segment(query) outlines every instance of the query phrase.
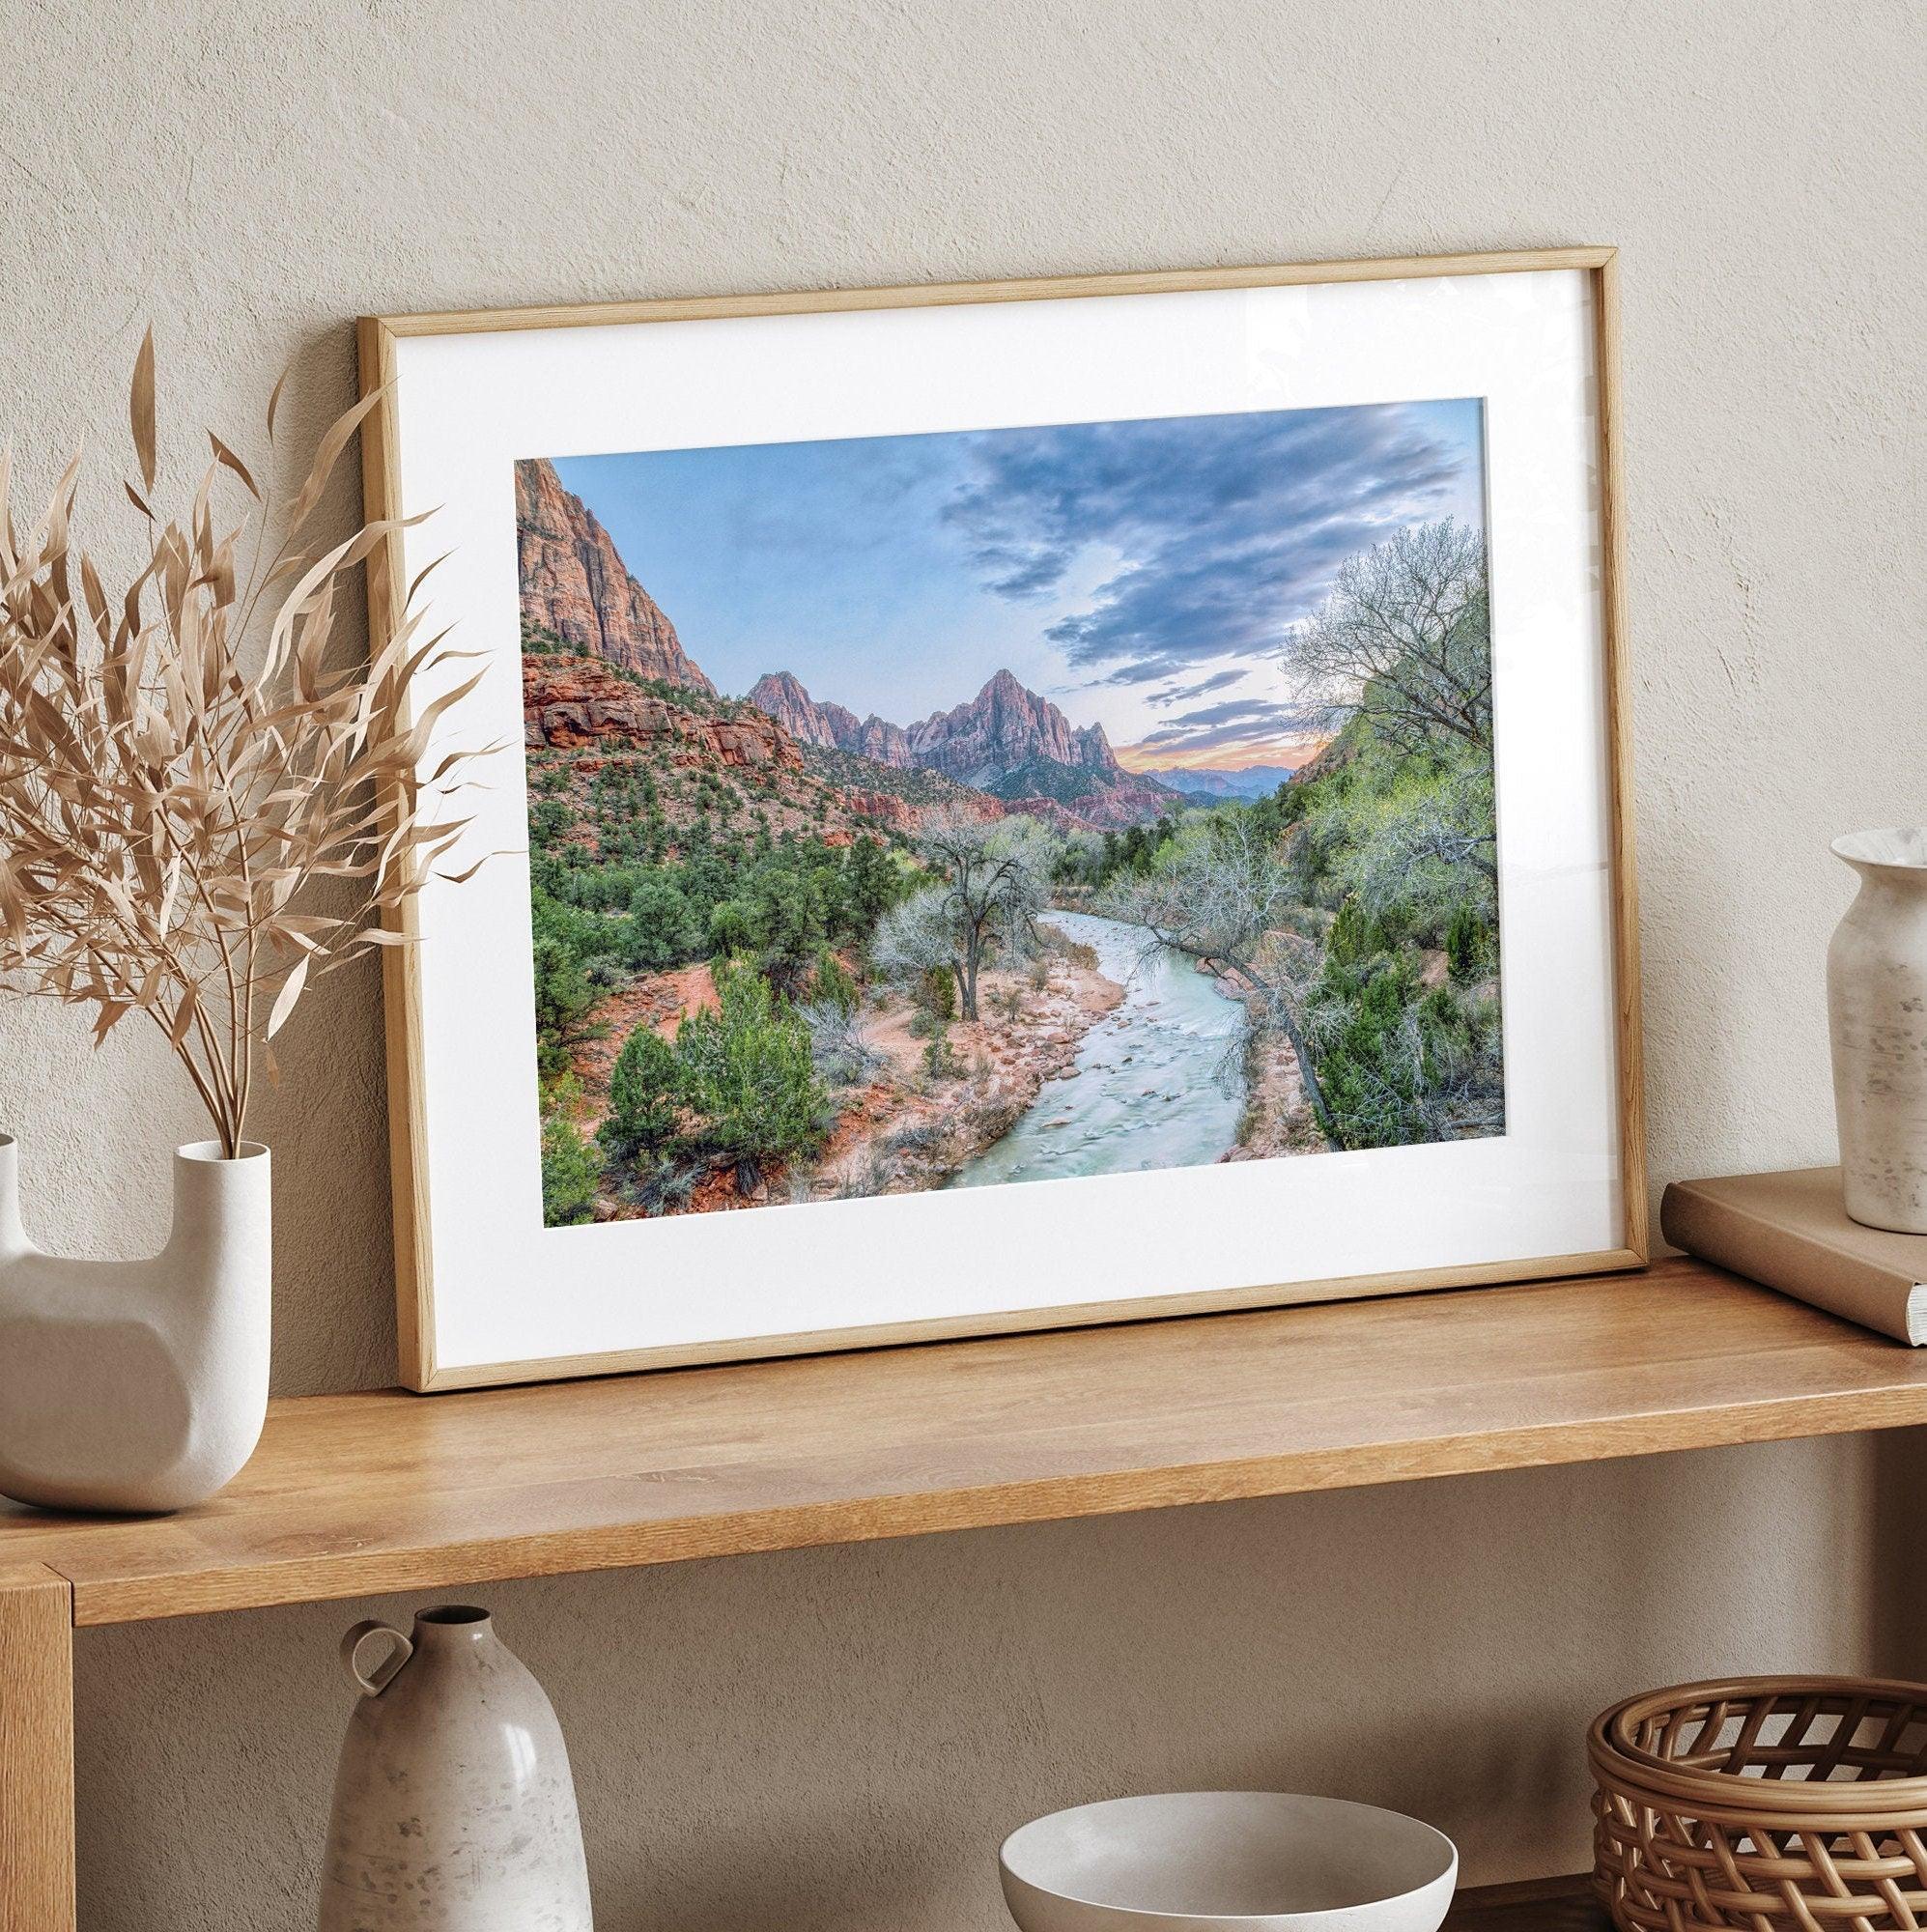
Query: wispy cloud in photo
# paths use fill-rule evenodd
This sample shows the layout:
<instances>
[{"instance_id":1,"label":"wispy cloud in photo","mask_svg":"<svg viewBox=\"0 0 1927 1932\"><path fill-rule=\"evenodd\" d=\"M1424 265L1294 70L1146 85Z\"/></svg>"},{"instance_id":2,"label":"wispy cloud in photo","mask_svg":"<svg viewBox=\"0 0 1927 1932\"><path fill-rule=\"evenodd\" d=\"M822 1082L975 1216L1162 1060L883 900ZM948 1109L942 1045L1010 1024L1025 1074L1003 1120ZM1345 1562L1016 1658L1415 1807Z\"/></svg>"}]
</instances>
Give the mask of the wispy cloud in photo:
<instances>
[{"instance_id":1,"label":"wispy cloud in photo","mask_svg":"<svg viewBox=\"0 0 1927 1932\"><path fill-rule=\"evenodd\" d=\"M789 669L817 696L905 723L966 699L1000 667L1058 699L1078 724L1098 721L1130 762L1146 767L1219 754L1259 760L1310 728L1280 687L1275 655L1287 628L1315 610L1344 560L1410 523L1449 515L1483 524L1482 408L1476 399L1004 429L560 460L558 469L609 526L627 563L675 621L688 648L723 690L743 692L765 670Z\"/></svg>"},{"instance_id":2,"label":"wispy cloud in photo","mask_svg":"<svg viewBox=\"0 0 1927 1932\"><path fill-rule=\"evenodd\" d=\"M1303 742L1317 727L1317 717L1298 705L1262 698L1241 698L1184 713L1151 730L1137 749L1149 760L1173 763L1200 762L1202 753L1217 753L1257 744Z\"/></svg>"}]
</instances>

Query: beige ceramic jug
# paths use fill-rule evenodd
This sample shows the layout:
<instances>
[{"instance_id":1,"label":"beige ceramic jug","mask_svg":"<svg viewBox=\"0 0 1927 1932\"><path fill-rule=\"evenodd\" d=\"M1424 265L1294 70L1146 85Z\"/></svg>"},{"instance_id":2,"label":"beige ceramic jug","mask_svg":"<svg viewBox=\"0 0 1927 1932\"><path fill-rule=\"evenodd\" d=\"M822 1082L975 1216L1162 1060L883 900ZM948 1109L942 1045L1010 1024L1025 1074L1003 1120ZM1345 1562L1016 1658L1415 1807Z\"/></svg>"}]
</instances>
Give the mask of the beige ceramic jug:
<instances>
[{"instance_id":1,"label":"beige ceramic jug","mask_svg":"<svg viewBox=\"0 0 1927 1932\"><path fill-rule=\"evenodd\" d=\"M334 1786L319 1919L320 1932L591 1932L591 1907L575 1794L564 1742L551 1703L533 1676L496 1636L486 1610L453 1605L417 1613L411 1637L380 1623L359 1623L342 1639L342 1656L362 1695L348 1727Z\"/></svg>"},{"instance_id":2,"label":"beige ceramic jug","mask_svg":"<svg viewBox=\"0 0 1927 1932\"><path fill-rule=\"evenodd\" d=\"M1860 832L1835 839L1830 849L1859 874L1861 888L1832 936L1828 957L1830 1034L1845 1209L1850 1217L1870 1227L1907 1234L1927 1234L1927 828L1904 828Z\"/></svg>"}]
</instances>

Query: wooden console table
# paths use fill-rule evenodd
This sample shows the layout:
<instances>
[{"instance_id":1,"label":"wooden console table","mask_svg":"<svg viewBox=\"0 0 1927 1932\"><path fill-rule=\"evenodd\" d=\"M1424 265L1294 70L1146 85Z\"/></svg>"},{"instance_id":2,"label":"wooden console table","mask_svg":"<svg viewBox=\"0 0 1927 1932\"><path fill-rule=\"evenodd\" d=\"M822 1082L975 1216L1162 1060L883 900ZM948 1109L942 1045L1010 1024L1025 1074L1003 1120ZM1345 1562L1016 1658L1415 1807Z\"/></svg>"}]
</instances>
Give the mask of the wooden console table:
<instances>
[{"instance_id":1,"label":"wooden console table","mask_svg":"<svg viewBox=\"0 0 1927 1932\"><path fill-rule=\"evenodd\" d=\"M460 1584L1892 1427L1927 1421L1927 1351L1913 1351L1689 1259L1644 1272L426 1397L393 1391L276 1401L254 1460L220 1498L169 1519L88 1520L0 1507L0 1932L71 1932L73 1926L72 1628ZM1453 1925L1514 1932L1590 1926L1594 1908L1566 1883L1469 1894Z\"/></svg>"}]
</instances>

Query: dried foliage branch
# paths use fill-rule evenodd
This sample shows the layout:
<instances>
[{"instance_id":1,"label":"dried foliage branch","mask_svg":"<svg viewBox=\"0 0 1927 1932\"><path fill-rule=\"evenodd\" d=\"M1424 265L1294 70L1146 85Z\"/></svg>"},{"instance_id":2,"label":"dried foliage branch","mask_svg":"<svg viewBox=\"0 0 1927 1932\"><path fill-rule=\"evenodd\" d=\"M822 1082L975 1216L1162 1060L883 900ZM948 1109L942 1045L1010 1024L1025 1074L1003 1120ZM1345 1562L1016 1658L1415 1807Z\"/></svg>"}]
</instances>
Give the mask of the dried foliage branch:
<instances>
[{"instance_id":1,"label":"dried foliage branch","mask_svg":"<svg viewBox=\"0 0 1927 1932\"><path fill-rule=\"evenodd\" d=\"M364 668L326 668L351 579L402 525L376 520L326 550L303 545L330 475L379 394L347 411L324 435L308 475L283 515L241 459L217 436L184 519L162 521L153 507L157 470L152 332L136 358L129 411L140 481L125 491L144 522L145 555L126 588L112 595L73 530L80 458L66 469L42 519L22 537L14 525L9 459L0 455L0 986L94 1009L96 1045L131 1013L158 1029L188 1072L229 1158L242 1143L257 1066L278 1078L269 1042L315 979L370 948L401 942L398 917L468 824L448 810L479 751L457 751L422 770L436 723L475 685L479 672L418 706L412 694L446 682L455 653L440 635L423 639L411 584L403 620ZM215 497L240 490L255 504L231 529L217 522ZM305 888L331 880L334 911L311 909ZM270 444L280 384L266 412ZM259 669L241 668L260 640Z\"/></svg>"}]
</instances>

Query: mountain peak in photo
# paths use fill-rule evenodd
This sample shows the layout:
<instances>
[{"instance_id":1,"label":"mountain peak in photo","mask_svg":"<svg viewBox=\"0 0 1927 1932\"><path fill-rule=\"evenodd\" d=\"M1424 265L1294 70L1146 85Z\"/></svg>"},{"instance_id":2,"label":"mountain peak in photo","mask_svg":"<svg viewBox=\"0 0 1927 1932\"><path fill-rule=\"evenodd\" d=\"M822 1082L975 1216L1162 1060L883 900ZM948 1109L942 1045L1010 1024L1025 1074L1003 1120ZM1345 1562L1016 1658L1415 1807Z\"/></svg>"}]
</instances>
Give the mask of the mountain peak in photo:
<instances>
[{"instance_id":1,"label":"mountain peak in photo","mask_svg":"<svg viewBox=\"0 0 1927 1932\"><path fill-rule=\"evenodd\" d=\"M773 717L801 742L858 755L885 765L908 770L913 764L905 730L872 714L863 721L842 704L815 701L795 674L786 670L762 674L748 694L748 700Z\"/></svg>"},{"instance_id":2,"label":"mountain peak in photo","mask_svg":"<svg viewBox=\"0 0 1927 1932\"><path fill-rule=\"evenodd\" d=\"M1054 703L1029 689L1006 668L985 682L974 698L905 728L872 715L861 721L842 704L814 698L797 676L787 670L763 673L747 696L801 743L849 753L902 770L921 770L1003 800L1013 808L1061 812L1088 824L1127 824L1156 817L1179 796L1152 775L1133 775L1120 765L1100 724L1076 728Z\"/></svg>"},{"instance_id":3,"label":"mountain peak in photo","mask_svg":"<svg viewBox=\"0 0 1927 1932\"><path fill-rule=\"evenodd\" d=\"M1116 782L1125 779L1100 724L1075 728L1054 703L1028 689L1006 668L1001 668L985 683L974 700L932 716L910 729L910 749L916 760L970 784L993 781L1034 759L1097 774L1101 780Z\"/></svg>"},{"instance_id":4,"label":"mountain peak in photo","mask_svg":"<svg viewBox=\"0 0 1927 1932\"><path fill-rule=\"evenodd\" d=\"M673 623L627 569L609 534L583 501L564 488L552 461L533 458L516 464L516 518L523 617L553 634L575 652L599 658L642 676L713 695L714 684L685 653Z\"/></svg>"}]
</instances>

